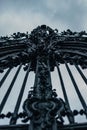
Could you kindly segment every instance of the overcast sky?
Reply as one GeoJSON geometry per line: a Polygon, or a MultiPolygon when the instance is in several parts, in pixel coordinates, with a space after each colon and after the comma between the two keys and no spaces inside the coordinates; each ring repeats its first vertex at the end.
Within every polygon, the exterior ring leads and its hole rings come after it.
{"type": "MultiPolygon", "coordinates": [[[[48,26],[49,26],[54,29],[56,28],[60,31],[67,30],[65,29],[70,29],[73,31],[79,31],[86,30],[87,32],[87,0],[0,0],[0,36],[3,35],[9,35],[15,32],[24,32],[29,31],[29,33],[35,28],[39,25],[45,24],[48,26]]],[[[66,87],[69,86],[67,87],[70,99],[75,96],[74,95],[73,91],[71,91],[70,87],[72,86],[70,82],[72,81],[68,80],[68,85],[66,78],[65,79],[66,87]],[[72,97],[71,95],[72,93],[72,97]]],[[[77,81],[80,86],[81,92],[83,89],[83,87],[81,86],[87,87],[87,85],[83,84],[83,82],[80,76],[77,76],[77,81]]],[[[60,86],[56,79],[57,73],[56,71],[56,76],[54,72],[52,79],[53,77],[53,82],[55,87],[60,86]]],[[[5,91],[4,92],[5,93],[6,86],[9,86],[9,83],[10,80],[7,81],[9,82],[4,85],[1,91],[1,94],[3,94],[3,88],[4,88],[5,91]]],[[[65,69],[62,65],[61,70],[62,72],[64,77],[66,77],[67,76],[65,72],[65,69]]],[[[8,111],[10,110],[12,103],[14,106],[14,102],[13,102],[11,102],[11,104],[7,103],[8,111]]],[[[60,96],[59,94],[60,98],[62,94],[60,93],[61,89],[57,88],[59,92],[60,96]]],[[[73,100],[72,108],[74,109],[74,97],[73,100]]],[[[27,95],[29,90],[28,88],[25,95],[27,95]]],[[[72,69],[75,73],[76,75],[76,70],[72,69]]],[[[78,100],[76,101],[75,99],[76,104],[78,104],[78,100]]],[[[18,83],[18,86],[16,85],[14,86],[18,87],[20,85],[18,83]]],[[[17,96],[14,94],[13,92],[13,96],[17,96]]],[[[15,99],[16,98],[12,98],[11,100],[15,99]]],[[[27,83],[27,87],[29,86],[27,83]]],[[[23,83],[21,82],[20,82],[21,84],[23,83]]],[[[21,79],[23,76],[22,74],[22,76],[21,79]]],[[[79,109],[79,104],[78,107],[79,109]]],[[[15,71],[14,69],[13,71],[15,71]]],[[[11,75],[10,78],[11,79],[11,75]]],[[[85,95],[84,93],[83,95],[85,95]]],[[[5,108],[4,110],[6,110],[5,108]]],[[[22,110],[22,107],[21,108],[22,110]]]]}
{"type": "Polygon", "coordinates": [[[87,0],[0,0],[0,35],[4,35],[11,34],[18,31],[23,32],[29,31],[29,32],[34,28],[38,26],[38,25],[45,24],[53,28],[53,29],[57,28],[60,32],[61,31],[68,29],[68,28],[75,31],[87,30],[87,0]]]}

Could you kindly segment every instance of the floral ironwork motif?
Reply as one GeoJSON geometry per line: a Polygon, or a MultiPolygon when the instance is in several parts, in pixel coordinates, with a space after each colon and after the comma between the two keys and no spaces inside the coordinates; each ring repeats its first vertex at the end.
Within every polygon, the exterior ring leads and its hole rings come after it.
{"type": "MultiPolygon", "coordinates": [[[[74,123],[74,118],[73,116],[78,114],[78,111],[76,111],[72,112],[68,104],[58,97],[55,90],[52,89],[51,77],[50,72],[54,70],[56,63],[60,64],[65,63],[66,66],[72,78],[73,79],[72,75],[69,70],[67,63],[69,63],[76,66],[79,65],[83,68],[87,68],[87,34],[85,31],[79,32],[73,32],[69,29],[66,31],[59,33],[57,29],[54,30],[49,27],[45,25],[40,25],[42,26],[39,26],[30,33],[32,34],[17,32],[19,33],[14,33],[11,37],[5,36],[7,37],[0,37],[0,70],[1,74],[6,68],[10,68],[20,65],[25,65],[24,70],[26,71],[28,68],[28,63],[31,62],[30,70],[28,71],[34,71],[35,73],[35,82],[33,87],[31,91],[29,91],[28,98],[24,101],[23,108],[24,112],[18,115],[17,114],[15,118],[24,117],[23,123],[24,122],[26,122],[30,120],[29,130],[45,130],[49,128],[57,130],[58,126],[59,125],[63,125],[64,121],[63,116],[67,115],[69,119],[70,123],[74,123]]],[[[13,113],[8,113],[7,115],[1,114],[0,116],[1,118],[8,117],[8,118],[13,116],[13,113]]],[[[87,114],[83,109],[80,113],[81,114],[87,114]]],[[[83,99],[80,93],[80,98],[83,102],[83,104],[85,104],[83,99]]],[[[75,80],[74,83],[75,85],[75,80]]],[[[87,105],[82,105],[85,106],[87,105]]]]}
{"type": "MultiPolygon", "coordinates": [[[[26,118],[31,120],[30,127],[33,128],[33,126],[36,130],[41,129],[45,129],[49,127],[54,127],[54,123],[57,130],[57,125],[58,123],[62,125],[64,121],[62,115],[63,113],[67,113],[72,119],[71,120],[72,124],[74,121],[73,114],[70,113],[72,113],[66,104],[62,99],[58,98],[56,92],[52,90],[52,86],[50,72],[51,68],[50,67],[51,59],[51,55],[53,59],[54,58],[50,51],[50,43],[49,45],[50,40],[48,43],[47,39],[49,35],[49,33],[53,33],[55,34],[54,37],[57,38],[56,35],[53,30],[47,29],[45,25],[38,29],[38,28],[31,33],[30,39],[32,40],[36,47],[35,53],[36,55],[36,67],[35,73],[36,73],[35,77],[35,81],[34,86],[32,92],[31,90],[27,99],[24,103],[23,107],[25,112],[27,113],[28,117],[29,118],[26,118]],[[33,32],[33,36],[32,34],[33,32]]],[[[56,42],[55,44],[57,44],[56,42]]],[[[55,49],[54,47],[53,49],[55,49]]]]}

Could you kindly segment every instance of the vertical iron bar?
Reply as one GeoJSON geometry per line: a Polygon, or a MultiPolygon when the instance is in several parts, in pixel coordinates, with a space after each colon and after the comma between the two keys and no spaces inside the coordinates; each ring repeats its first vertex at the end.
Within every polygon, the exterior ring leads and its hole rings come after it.
{"type": "Polygon", "coordinates": [[[38,59],[37,61],[35,71],[35,76],[34,85],[34,89],[36,89],[38,76],[38,59]]]}
{"type": "Polygon", "coordinates": [[[30,62],[28,66],[28,68],[24,78],[22,86],[20,91],[16,105],[14,111],[13,116],[10,121],[11,126],[12,124],[16,124],[17,120],[17,115],[21,102],[23,95],[24,91],[27,81],[30,70],[31,62],[30,62]]]}
{"type": "MultiPolygon", "coordinates": [[[[79,90],[74,78],[70,69],[67,63],[65,65],[70,76],[72,82],[76,91],[82,105],[86,112],[87,112],[87,106],[79,90]]],[[[87,117],[87,114],[86,115],[87,117]]]]}
{"type": "Polygon", "coordinates": [[[2,78],[0,82],[0,89],[2,85],[7,77],[11,70],[11,69],[10,67],[2,78]]]}
{"type": "Polygon", "coordinates": [[[39,56],[37,57],[36,72],[34,86],[34,96],[41,98],[43,97],[46,98],[46,94],[48,96],[49,95],[49,97],[52,92],[52,88],[51,79],[50,70],[49,61],[48,57],[44,57],[43,59],[39,56]],[[49,90],[49,94],[48,93],[49,90]]]}
{"type": "Polygon", "coordinates": [[[22,65],[20,65],[17,70],[13,79],[5,95],[0,105],[0,113],[1,113],[4,106],[6,102],[11,91],[16,80],[22,65]]]}
{"type": "MultiPolygon", "coordinates": [[[[63,95],[64,95],[64,99],[65,99],[66,104],[67,104],[70,111],[71,111],[70,105],[68,99],[65,87],[62,77],[60,69],[57,62],[56,62],[57,70],[58,70],[58,75],[59,75],[59,78],[61,83],[61,87],[62,87],[63,95]]],[[[72,120],[70,116],[68,117],[69,122],[72,123],[72,120]]],[[[75,118],[73,117],[73,118],[75,118]]],[[[74,120],[74,119],[73,120],[74,120]]]]}
{"type": "Polygon", "coordinates": [[[87,79],[81,70],[78,65],[75,65],[76,68],[83,79],[86,84],[87,84],[87,79]]]}
{"type": "Polygon", "coordinates": [[[66,92],[64,83],[62,77],[60,70],[60,69],[57,63],[56,64],[57,68],[59,77],[60,79],[62,89],[65,100],[69,107],[70,107],[68,99],[66,92]]]}

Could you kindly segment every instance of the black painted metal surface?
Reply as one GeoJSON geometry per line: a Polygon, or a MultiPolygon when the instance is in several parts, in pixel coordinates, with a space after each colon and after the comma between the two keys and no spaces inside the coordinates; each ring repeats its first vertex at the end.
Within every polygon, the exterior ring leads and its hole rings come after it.
{"type": "Polygon", "coordinates": [[[82,69],[86,69],[87,67],[87,34],[85,31],[79,32],[73,32],[69,30],[59,33],[58,34],[58,30],[54,30],[49,27],[45,25],[41,25],[43,26],[39,26],[31,32],[31,34],[18,32],[17,34],[15,33],[10,37],[1,37],[0,40],[0,71],[2,74],[4,70],[8,68],[7,72],[5,74],[2,78],[0,83],[0,87],[3,87],[2,86],[13,67],[19,66],[19,67],[13,78],[13,79],[0,105],[0,118],[2,119],[6,118],[10,118],[10,124],[7,126],[0,126],[0,129],[8,129],[8,130],[12,129],[17,130],[17,129],[34,130],[54,130],[61,129],[65,130],[72,129],[85,129],[87,128],[87,124],[76,124],[75,120],[75,116],[79,114],[87,116],[87,109],[86,102],[83,97],[76,82],[68,65],[68,63],[76,67],[77,70],[86,84],[87,84],[87,80],[85,76],[79,67],[81,65],[82,69]],[[66,69],[69,75],[79,99],[83,107],[80,111],[76,110],[72,111],[68,100],[68,96],[66,91],[66,87],[63,80],[60,69],[60,64],[65,64],[66,69]],[[10,94],[17,77],[20,72],[21,66],[25,66],[24,69],[26,72],[26,74],[20,91],[16,105],[14,109],[14,112],[9,112],[6,114],[2,113],[2,111],[7,100],[10,94]],[[30,71],[34,71],[35,75],[35,80],[34,85],[29,92],[27,99],[24,101],[23,106],[23,110],[20,114],[18,112],[24,92],[24,91],[28,77],[30,71]],[[52,88],[51,75],[52,70],[53,72],[55,67],[57,67],[59,79],[60,79],[61,87],[64,97],[65,101],[57,96],[55,89],[52,88]],[[25,123],[29,121],[31,122],[27,125],[17,125],[16,123],[18,118],[22,118],[22,122],[25,123]],[[70,124],[66,125],[64,123],[64,117],[67,116],[70,124]]]}

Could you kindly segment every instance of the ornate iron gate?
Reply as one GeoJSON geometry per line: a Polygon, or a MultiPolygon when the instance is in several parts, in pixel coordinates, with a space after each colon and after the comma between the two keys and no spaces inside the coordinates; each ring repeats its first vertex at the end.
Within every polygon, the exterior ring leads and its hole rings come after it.
{"type": "Polygon", "coordinates": [[[56,130],[61,129],[59,130],[78,129],[87,129],[87,125],[86,122],[82,123],[76,123],[75,120],[75,116],[80,115],[86,116],[87,118],[87,110],[86,101],[83,97],[79,89],[79,87],[71,70],[69,64],[73,65],[76,69],[82,78],[85,84],[87,85],[87,79],[82,70],[87,68],[87,34],[85,31],[79,32],[73,32],[69,30],[59,33],[57,29],[54,30],[49,27],[45,25],[41,25],[43,26],[39,26],[30,33],[32,34],[17,32],[19,33],[15,33],[10,37],[1,37],[0,40],[0,71],[2,74],[6,68],[7,70],[4,74],[0,82],[0,88],[1,88],[3,84],[14,67],[18,67],[14,76],[2,100],[1,99],[0,110],[0,119],[8,118],[10,119],[9,124],[10,125],[1,125],[0,128],[1,130],[6,129],[10,130],[11,129],[18,130],[16,129],[27,130],[56,130]],[[11,92],[15,82],[19,74],[22,67],[23,65],[24,67],[24,71],[26,71],[22,86],[20,90],[14,110],[14,112],[9,112],[6,114],[2,113],[2,111],[4,107],[11,92]],[[82,106],[82,109],[78,110],[72,110],[72,109],[69,102],[68,96],[61,72],[60,68],[61,64],[64,64],[74,88],[82,106]],[[31,72],[32,70],[35,74],[35,78],[34,85],[29,92],[27,99],[24,101],[23,106],[23,111],[19,113],[18,114],[19,109],[22,99],[28,78],[29,72],[31,72]],[[51,76],[51,72],[53,72],[55,67],[57,68],[58,74],[60,80],[61,88],[63,93],[64,99],[58,97],[58,96],[55,89],[53,89],[52,85],[51,76]],[[25,123],[29,121],[31,122],[28,124],[16,124],[19,118],[22,118],[22,122],[25,123]],[[64,117],[67,117],[69,122],[68,124],[64,124],[65,120],[64,121],[64,117]]]}

